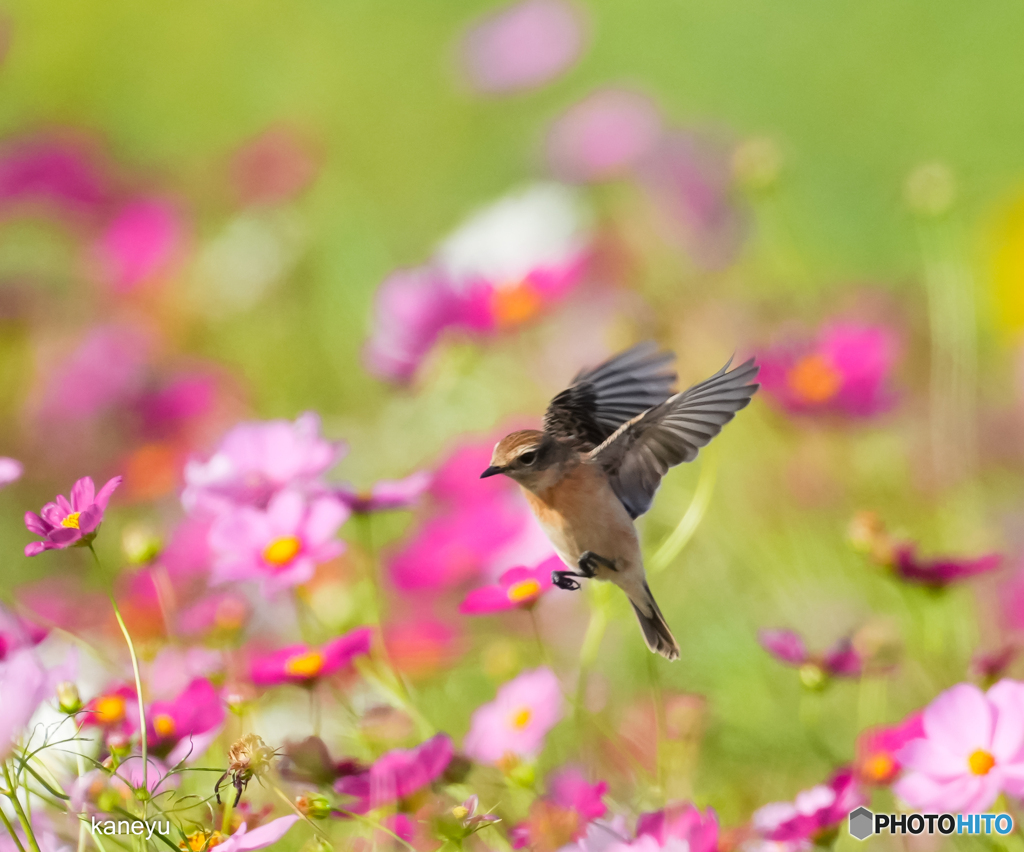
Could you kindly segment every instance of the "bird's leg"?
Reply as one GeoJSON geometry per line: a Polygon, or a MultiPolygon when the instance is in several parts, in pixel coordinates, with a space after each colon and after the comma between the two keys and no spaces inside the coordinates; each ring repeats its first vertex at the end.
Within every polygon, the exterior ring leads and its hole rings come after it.
{"type": "Polygon", "coordinates": [[[596,574],[596,568],[601,565],[612,571],[617,571],[614,561],[588,550],[582,553],[578,560],[578,564],[581,571],[587,576],[593,578],[596,574]]]}
{"type": "Polygon", "coordinates": [[[588,575],[565,571],[552,571],[552,583],[559,588],[572,591],[580,589],[580,585],[575,578],[587,579],[588,575]]]}

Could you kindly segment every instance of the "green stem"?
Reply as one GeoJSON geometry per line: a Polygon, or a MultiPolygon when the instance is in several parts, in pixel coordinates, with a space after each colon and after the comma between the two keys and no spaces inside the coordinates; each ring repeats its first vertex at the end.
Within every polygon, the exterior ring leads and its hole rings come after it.
{"type": "Polygon", "coordinates": [[[234,805],[234,800],[232,795],[226,796],[220,831],[222,835],[226,837],[231,834],[231,827],[234,805]]]}
{"type": "MultiPolygon", "coordinates": [[[[111,591],[109,595],[116,619],[127,644],[132,664],[136,688],[138,707],[140,719],[140,731],[143,767],[142,774],[142,789],[145,793],[145,798],[141,799],[143,807],[143,819],[145,819],[149,794],[148,783],[148,735],[141,679],[137,656],[133,641],[123,619],[113,594],[111,591]]],[[[99,558],[90,542],[89,547],[98,568],[102,569],[99,558]]],[[[134,791],[138,799],[138,791],[134,791]]]]}
{"type": "Polygon", "coordinates": [[[3,772],[9,792],[9,797],[19,821],[26,835],[26,838],[33,852],[41,852],[40,848],[36,839],[30,822],[22,806],[17,794],[17,789],[12,778],[8,765],[5,761],[3,764],[3,772]]]}
{"type": "Polygon", "coordinates": [[[26,852],[17,834],[15,829],[4,812],[2,808],[0,808],[0,818],[14,842],[20,852],[26,852]]]}
{"type": "Polygon", "coordinates": [[[676,558],[689,542],[706,514],[715,488],[718,467],[717,452],[713,445],[704,451],[704,458],[695,492],[687,509],[677,525],[651,558],[648,573],[653,575],[663,570],[676,558]]]}

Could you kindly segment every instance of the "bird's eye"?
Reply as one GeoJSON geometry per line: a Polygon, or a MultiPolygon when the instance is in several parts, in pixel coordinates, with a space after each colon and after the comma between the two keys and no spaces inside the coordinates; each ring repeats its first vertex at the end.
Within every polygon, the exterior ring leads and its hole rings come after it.
{"type": "Polygon", "coordinates": [[[524,453],[519,456],[519,460],[522,464],[527,466],[531,465],[536,461],[537,453],[534,451],[529,451],[524,453]]]}

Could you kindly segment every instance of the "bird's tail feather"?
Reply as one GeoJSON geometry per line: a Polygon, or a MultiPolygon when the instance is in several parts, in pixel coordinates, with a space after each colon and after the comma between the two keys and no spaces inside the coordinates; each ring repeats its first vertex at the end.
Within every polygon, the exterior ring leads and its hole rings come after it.
{"type": "Polygon", "coordinates": [[[638,601],[631,597],[630,601],[636,614],[642,630],[646,644],[651,651],[660,655],[671,661],[678,659],[680,654],[678,645],[645,581],[643,588],[646,598],[638,601]]]}

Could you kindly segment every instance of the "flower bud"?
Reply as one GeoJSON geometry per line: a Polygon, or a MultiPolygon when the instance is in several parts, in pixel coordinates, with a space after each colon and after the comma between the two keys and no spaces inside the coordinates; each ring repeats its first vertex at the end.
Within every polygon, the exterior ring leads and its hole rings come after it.
{"type": "Polygon", "coordinates": [[[60,711],[68,715],[72,715],[78,712],[83,706],[77,685],[72,682],[65,681],[57,685],[56,692],[60,711]]]}
{"type": "Polygon", "coordinates": [[[801,682],[804,687],[810,690],[818,690],[823,689],[827,682],[828,676],[822,666],[815,662],[807,662],[800,666],[799,671],[799,677],[801,682]]]}
{"type": "Polygon", "coordinates": [[[332,807],[330,802],[326,797],[321,794],[315,793],[308,793],[296,798],[295,804],[297,809],[304,815],[312,819],[324,819],[331,815],[332,811],[332,807]]]}
{"type": "Polygon", "coordinates": [[[107,737],[106,742],[107,747],[113,757],[119,761],[128,756],[131,750],[131,738],[124,733],[115,731],[110,733],[107,737]]]}
{"type": "Polygon", "coordinates": [[[129,563],[136,565],[146,564],[153,560],[160,552],[164,542],[154,530],[146,524],[131,524],[124,531],[122,535],[122,549],[129,563]]]}

